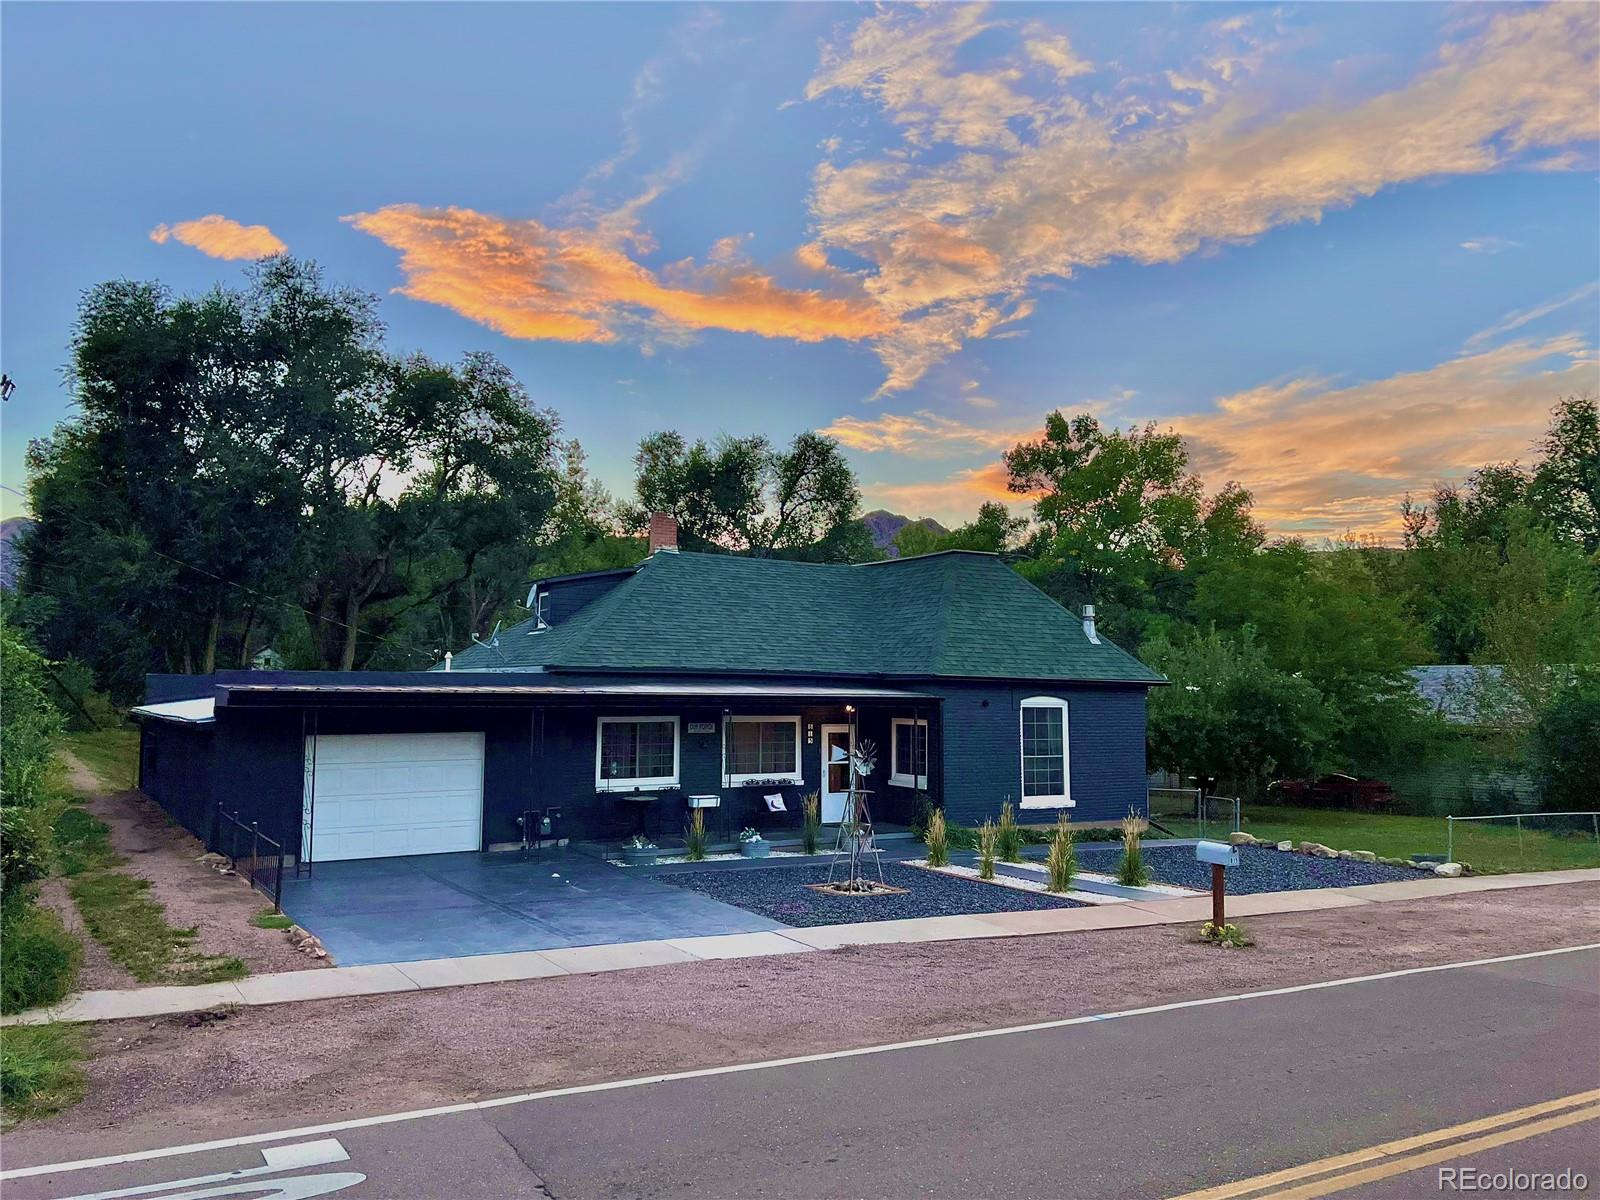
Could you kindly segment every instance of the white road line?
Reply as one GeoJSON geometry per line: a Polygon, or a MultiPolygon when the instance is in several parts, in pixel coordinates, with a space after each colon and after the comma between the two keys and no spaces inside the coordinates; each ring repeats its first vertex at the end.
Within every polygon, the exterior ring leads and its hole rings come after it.
{"type": "Polygon", "coordinates": [[[864,1047],[580,1085],[462,1103],[111,1156],[0,1171],[0,1180],[66,1173],[327,1134],[568,1097],[849,1058],[1091,1024],[1105,1021],[1213,1006],[1233,1002],[1305,993],[1359,984],[1598,950],[1600,942],[1575,946],[1443,964],[1177,1002],[1008,1027],[966,1032],[864,1047]]]}

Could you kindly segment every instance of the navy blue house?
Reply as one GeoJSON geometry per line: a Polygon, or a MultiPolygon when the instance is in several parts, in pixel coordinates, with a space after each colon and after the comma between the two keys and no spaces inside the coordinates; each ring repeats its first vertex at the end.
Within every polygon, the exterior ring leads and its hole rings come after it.
{"type": "Polygon", "coordinates": [[[816,792],[825,823],[845,814],[848,749],[875,746],[876,767],[866,781],[873,815],[879,822],[910,822],[924,803],[942,806],[954,823],[977,824],[1011,800],[1024,823],[1053,821],[1063,809],[1077,825],[1107,824],[1145,807],[1145,693],[1164,680],[1055,603],[992,555],[951,552],[858,565],[830,565],[679,552],[666,546],[634,567],[540,581],[529,598],[535,616],[427,672],[221,672],[205,676],[150,676],[142,719],[140,785],[186,827],[209,838],[219,806],[284,842],[288,853],[307,862],[519,846],[529,834],[605,842],[640,831],[661,842],[679,837],[690,808],[701,806],[714,833],[750,826],[777,834],[799,825],[803,796],[816,792]]]}

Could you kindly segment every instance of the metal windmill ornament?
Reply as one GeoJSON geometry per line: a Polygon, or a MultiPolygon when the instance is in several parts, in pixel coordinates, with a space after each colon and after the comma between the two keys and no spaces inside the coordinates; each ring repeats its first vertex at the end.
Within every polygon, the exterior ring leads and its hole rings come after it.
{"type": "Polygon", "coordinates": [[[830,762],[841,763],[848,761],[850,770],[847,810],[839,826],[834,854],[829,867],[827,887],[838,892],[870,893],[886,889],[880,856],[876,848],[868,800],[870,790],[862,786],[875,770],[877,750],[873,741],[863,739],[848,751],[838,745],[830,751],[830,762]],[[875,882],[866,877],[865,867],[870,861],[878,877],[875,882]]]}

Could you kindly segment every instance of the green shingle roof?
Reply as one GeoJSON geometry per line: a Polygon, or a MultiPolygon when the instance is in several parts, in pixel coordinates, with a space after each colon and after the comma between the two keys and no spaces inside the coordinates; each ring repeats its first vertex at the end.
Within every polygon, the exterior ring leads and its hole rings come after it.
{"type": "Polygon", "coordinates": [[[454,656],[457,670],[495,669],[842,675],[1075,680],[1140,683],[1163,683],[1162,677],[1105,639],[1090,643],[1078,619],[992,555],[957,551],[869,564],[833,565],[682,552],[653,554],[628,578],[566,620],[539,632],[531,620],[500,633],[498,651],[473,646],[454,656]]]}

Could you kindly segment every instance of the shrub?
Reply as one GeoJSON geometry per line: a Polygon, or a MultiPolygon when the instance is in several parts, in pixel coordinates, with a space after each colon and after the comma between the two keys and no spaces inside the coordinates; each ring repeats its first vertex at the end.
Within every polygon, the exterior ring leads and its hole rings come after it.
{"type": "Polygon", "coordinates": [[[20,1026],[0,1029],[0,1100],[8,1117],[16,1119],[47,1116],[71,1106],[83,1097],[84,1081],[78,1062],[82,1055],[82,1033],[78,1026],[52,1023],[44,1025],[20,1026]]]}
{"type": "Polygon", "coordinates": [[[944,867],[949,865],[949,848],[943,810],[935,810],[929,819],[927,832],[924,839],[928,850],[927,863],[934,867],[944,867]]]}
{"type": "Polygon", "coordinates": [[[1,923],[4,927],[0,942],[0,1012],[9,1013],[56,1003],[65,998],[73,986],[81,960],[81,944],[65,928],[54,911],[33,906],[25,899],[11,902],[1,923]]]}
{"type": "Polygon", "coordinates": [[[704,810],[696,808],[692,813],[685,827],[685,856],[690,861],[702,861],[706,856],[707,835],[705,827],[704,810]]]}
{"type": "Polygon", "coordinates": [[[48,841],[37,811],[17,805],[8,804],[0,807],[0,904],[16,915],[32,893],[33,885],[50,873],[48,841]]]}
{"type": "Polygon", "coordinates": [[[915,798],[915,810],[910,823],[911,832],[919,840],[924,840],[935,807],[931,799],[925,792],[917,791],[915,798]]]}
{"type": "Polygon", "coordinates": [[[1067,815],[1063,814],[1058,817],[1056,828],[1053,832],[1046,864],[1048,877],[1046,890],[1055,893],[1064,893],[1070,890],[1077,868],[1073,835],[1067,815]]]}
{"type": "Polygon", "coordinates": [[[816,854],[819,848],[820,832],[820,801],[818,793],[814,792],[805,795],[802,800],[802,837],[803,849],[806,854],[816,854]]]}
{"type": "Polygon", "coordinates": [[[1140,821],[1136,813],[1130,811],[1121,823],[1122,854],[1117,867],[1117,880],[1125,886],[1138,887],[1147,885],[1151,878],[1142,857],[1140,821]]]}
{"type": "Polygon", "coordinates": [[[997,856],[1002,862],[1020,862],[1023,843],[1023,836],[1015,821],[1012,803],[1008,800],[1002,804],[997,830],[996,845],[997,856]]]}
{"type": "Polygon", "coordinates": [[[986,819],[978,831],[977,839],[979,859],[979,878],[985,880],[993,880],[995,876],[995,863],[997,832],[993,822],[986,819]]]}

